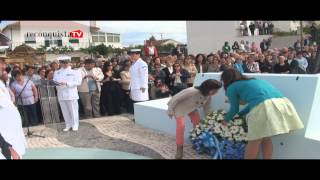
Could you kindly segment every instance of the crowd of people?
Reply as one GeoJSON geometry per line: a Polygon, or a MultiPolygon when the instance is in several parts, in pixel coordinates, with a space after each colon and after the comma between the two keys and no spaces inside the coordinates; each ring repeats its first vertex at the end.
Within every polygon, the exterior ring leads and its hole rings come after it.
{"type": "Polygon", "coordinates": [[[241,21],[240,24],[240,33],[242,36],[246,36],[263,35],[269,35],[273,33],[274,26],[272,22],[270,21],[256,21],[250,22],[250,24],[247,23],[247,21],[241,21]]]}
{"type": "MultiPolygon", "coordinates": [[[[231,47],[226,41],[221,50],[208,54],[186,55],[182,54],[176,55],[159,55],[156,53],[142,58],[148,66],[148,91],[149,99],[157,99],[172,96],[187,88],[192,86],[197,73],[221,72],[229,68],[233,68],[242,73],[281,73],[285,74],[292,73],[296,74],[315,73],[319,71],[316,65],[316,56],[317,48],[313,45],[303,47],[301,51],[294,48],[270,49],[270,40],[265,39],[258,45],[254,42],[251,43],[242,41],[239,43],[235,41],[231,47]]],[[[130,96],[130,83],[131,79],[130,74],[131,61],[127,51],[123,51],[122,54],[109,59],[99,56],[94,59],[86,59],[79,63],[68,63],[72,69],[76,70],[81,77],[78,84],[74,84],[75,89],[73,92],[77,94],[73,99],[78,100],[81,117],[85,118],[98,117],[106,115],[118,115],[124,112],[133,113],[130,96]]],[[[49,83],[53,85],[59,81],[57,72],[65,65],[64,61],[55,61],[48,65],[38,68],[32,66],[20,67],[19,64],[8,65],[6,69],[2,74],[1,79],[10,90],[12,99],[20,109],[24,109],[24,116],[29,117],[29,125],[36,125],[40,123],[42,116],[39,100],[38,89],[39,85],[44,85],[49,83]]],[[[60,114],[74,114],[70,111],[60,114]]]]}
{"type": "MultiPolygon", "coordinates": [[[[87,58],[79,63],[72,63],[70,57],[61,57],[55,61],[42,67],[28,66],[22,67],[18,64],[6,64],[0,76],[3,86],[9,91],[7,95],[18,108],[21,116],[23,126],[33,126],[43,122],[43,110],[39,101],[39,87],[49,85],[55,87],[56,93],[60,108],[59,112],[66,125],[65,131],[77,131],[79,127],[79,115],[83,118],[90,118],[111,115],[118,115],[125,112],[133,114],[133,103],[173,96],[188,88],[193,86],[196,74],[203,73],[224,72],[230,69],[237,70],[240,74],[249,73],[314,74],[319,72],[316,56],[317,46],[311,43],[299,48],[270,48],[271,39],[264,39],[258,46],[255,42],[251,43],[242,41],[233,43],[232,48],[227,41],[219,51],[206,54],[194,54],[163,55],[150,51],[147,56],[140,56],[141,52],[127,54],[126,49],[120,54],[109,59],[99,55],[95,59],[87,58]]],[[[214,87],[220,88],[221,84],[217,83],[214,87]]]]}

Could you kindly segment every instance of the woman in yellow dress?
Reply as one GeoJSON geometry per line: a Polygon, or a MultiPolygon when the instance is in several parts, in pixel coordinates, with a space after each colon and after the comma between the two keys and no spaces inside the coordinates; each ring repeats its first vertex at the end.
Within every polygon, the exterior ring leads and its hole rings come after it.
{"type": "Polygon", "coordinates": [[[226,94],[230,103],[230,108],[224,119],[228,121],[233,119],[235,115],[246,116],[248,127],[248,135],[247,133],[248,143],[245,152],[245,158],[250,159],[257,158],[257,156],[261,145],[264,159],[272,159],[272,150],[273,150],[271,137],[289,132],[295,130],[303,128],[304,126],[298,115],[294,106],[289,99],[285,97],[282,93],[267,81],[250,78],[243,75],[238,71],[234,69],[227,69],[222,74],[221,79],[223,83],[226,94]],[[239,112],[239,104],[248,104],[243,110],[239,112]]]}

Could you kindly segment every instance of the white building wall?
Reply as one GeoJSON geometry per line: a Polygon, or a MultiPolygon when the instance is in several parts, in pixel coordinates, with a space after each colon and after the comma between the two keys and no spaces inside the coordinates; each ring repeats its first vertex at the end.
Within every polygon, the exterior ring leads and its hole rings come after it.
{"type": "Polygon", "coordinates": [[[300,21],[290,21],[290,30],[293,31],[297,31],[299,29],[300,25],[300,21]]]}
{"type": "MultiPolygon", "coordinates": [[[[75,30],[80,30],[84,33],[83,38],[77,38],[79,39],[79,43],[70,43],[69,41],[70,37],[62,37],[62,46],[66,46],[68,47],[70,46],[74,48],[74,50],[78,50],[81,48],[88,48],[90,44],[95,45],[102,44],[100,43],[92,43],[92,39],[90,31],[90,28],[85,26],[69,26],[67,27],[63,26],[59,26],[59,24],[53,26],[45,23],[47,21],[43,21],[43,25],[34,27],[30,27],[30,24],[28,21],[29,24],[25,24],[27,22],[22,21],[20,21],[20,27],[14,27],[12,30],[12,38],[11,35],[11,30],[10,28],[6,29],[3,33],[4,34],[11,39],[12,39],[12,49],[25,43],[24,35],[27,33],[53,32],[63,32],[61,33],[67,32],[67,34],[75,30]]],[[[45,45],[45,38],[43,37],[39,37],[37,34],[36,39],[36,43],[34,44],[30,43],[26,44],[34,48],[38,48],[45,45]]],[[[110,45],[116,48],[122,48],[122,47],[121,43],[109,43],[105,42],[106,46],[110,45]]],[[[107,37],[106,35],[106,39],[107,41],[107,37]]]]}
{"type": "Polygon", "coordinates": [[[217,52],[218,50],[222,50],[222,45],[223,47],[225,41],[229,41],[230,47],[236,41],[240,42],[240,40],[249,41],[251,46],[251,44],[253,41],[260,44],[263,39],[271,37],[267,35],[257,36],[240,36],[239,25],[240,21],[187,21],[187,37],[188,53],[191,54],[203,53],[208,54],[212,52],[217,52]]]}
{"type": "Polygon", "coordinates": [[[298,29],[299,26],[300,28],[300,21],[272,21],[272,24],[273,22],[275,29],[274,27],[275,31],[286,31],[284,32],[297,31],[298,29]]]}
{"type": "Polygon", "coordinates": [[[11,47],[13,49],[17,46],[18,46],[19,43],[17,42],[21,42],[21,38],[19,30],[17,27],[15,27],[11,28],[13,29],[9,28],[4,31],[3,30],[3,34],[7,36],[12,42],[11,47]]]}
{"type": "Polygon", "coordinates": [[[175,46],[176,46],[180,43],[179,42],[171,40],[169,40],[161,44],[165,45],[172,44],[175,46]]]}
{"type": "MultiPolygon", "coordinates": [[[[62,37],[62,46],[71,46],[76,50],[81,48],[85,48],[89,47],[89,38],[91,38],[91,33],[90,35],[89,26],[88,28],[80,26],[81,27],[76,27],[72,26],[68,27],[59,27],[59,25],[52,27],[48,27],[44,22],[43,26],[32,27],[24,25],[24,21],[20,21],[20,27],[16,27],[12,28],[12,34],[11,32],[11,28],[6,29],[3,33],[12,40],[12,50],[16,47],[25,43],[24,35],[28,32],[29,33],[50,32],[67,32],[67,34],[72,31],[80,29],[84,34],[83,38],[79,38],[79,44],[73,43],[69,43],[69,37],[62,37]]],[[[38,48],[43,45],[45,45],[45,38],[43,37],[39,37],[37,34],[36,38],[36,42],[37,43],[33,44],[30,43],[26,44],[34,48],[38,48]]]]}
{"type": "Polygon", "coordinates": [[[110,45],[114,48],[122,48],[122,47],[121,43],[107,43],[107,46],[110,45]]]}
{"type": "Polygon", "coordinates": [[[291,30],[290,26],[291,22],[289,21],[272,21],[272,22],[274,25],[274,30],[277,31],[284,31],[289,32],[291,30]]]}
{"type": "Polygon", "coordinates": [[[98,42],[94,42],[93,41],[92,46],[96,46],[101,44],[105,44],[108,48],[109,45],[113,47],[114,48],[122,48],[122,44],[120,43],[116,43],[104,42],[106,43],[98,42]]]}

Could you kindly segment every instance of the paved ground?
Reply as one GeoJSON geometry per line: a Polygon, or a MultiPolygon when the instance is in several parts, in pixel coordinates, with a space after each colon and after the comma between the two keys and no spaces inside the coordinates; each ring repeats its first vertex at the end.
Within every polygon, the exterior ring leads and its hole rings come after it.
{"type": "MultiPolygon", "coordinates": [[[[71,147],[93,148],[114,150],[131,153],[148,157],[155,159],[173,159],[174,157],[176,148],[175,143],[175,137],[171,135],[165,134],[146,128],[134,123],[130,120],[132,117],[126,114],[119,116],[111,116],[93,119],[80,120],[79,132],[62,132],[64,124],[58,124],[47,126],[42,126],[32,127],[31,130],[37,135],[42,135],[46,138],[38,137],[27,137],[28,148],[71,147]]],[[[197,155],[193,149],[192,149],[190,144],[185,144],[184,159],[210,159],[210,157],[197,155]]]]}

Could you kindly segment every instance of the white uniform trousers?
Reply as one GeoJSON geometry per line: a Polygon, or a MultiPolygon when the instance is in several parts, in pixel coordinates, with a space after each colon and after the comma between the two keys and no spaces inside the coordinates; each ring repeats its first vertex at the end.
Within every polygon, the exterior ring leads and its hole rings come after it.
{"type": "Polygon", "coordinates": [[[78,100],[76,99],[74,100],[61,100],[59,101],[61,108],[64,119],[66,124],[66,128],[71,129],[69,128],[73,128],[78,129],[79,125],[79,109],[78,100]]]}
{"type": "Polygon", "coordinates": [[[146,88],[144,93],[139,89],[131,89],[130,93],[131,97],[132,100],[135,101],[145,101],[149,100],[148,88],[147,90],[146,88]]]}

